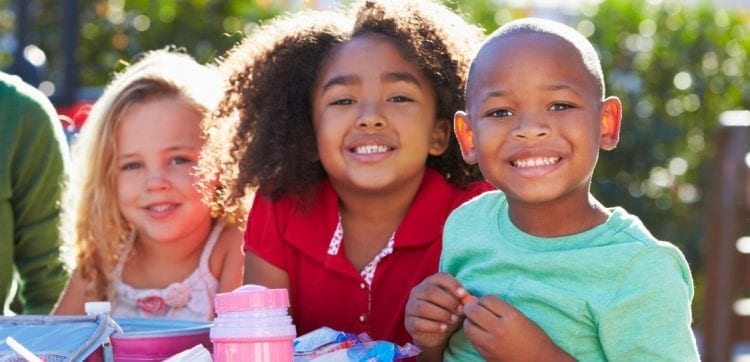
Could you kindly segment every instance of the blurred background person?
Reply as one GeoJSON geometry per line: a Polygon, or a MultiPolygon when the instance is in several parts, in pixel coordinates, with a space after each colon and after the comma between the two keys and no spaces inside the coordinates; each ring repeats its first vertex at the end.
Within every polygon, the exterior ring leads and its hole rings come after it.
{"type": "Polygon", "coordinates": [[[66,282],[68,274],[60,257],[59,212],[62,183],[66,173],[68,158],[68,147],[61,124],[51,103],[44,94],[18,77],[0,71],[0,303],[3,307],[3,315],[18,313],[29,314],[46,314],[51,310],[66,282]]]}

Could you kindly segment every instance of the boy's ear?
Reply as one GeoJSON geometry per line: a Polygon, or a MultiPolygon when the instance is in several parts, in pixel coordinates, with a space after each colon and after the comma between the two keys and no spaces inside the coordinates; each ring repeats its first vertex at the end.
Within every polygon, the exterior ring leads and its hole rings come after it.
{"type": "Polygon", "coordinates": [[[472,130],[470,120],[468,114],[462,111],[457,111],[454,116],[454,129],[462,154],[464,161],[470,164],[476,164],[477,159],[472,130]]]}
{"type": "Polygon", "coordinates": [[[447,119],[437,119],[434,125],[432,132],[432,138],[428,152],[431,156],[439,156],[443,154],[447,149],[449,145],[450,141],[451,134],[450,123],[447,119]]]}
{"type": "Polygon", "coordinates": [[[604,150],[611,150],[615,148],[619,140],[619,136],[621,127],[622,107],[620,100],[616,97],[609,97],[604,100],[601,121],[600,148],[604,150]]]}

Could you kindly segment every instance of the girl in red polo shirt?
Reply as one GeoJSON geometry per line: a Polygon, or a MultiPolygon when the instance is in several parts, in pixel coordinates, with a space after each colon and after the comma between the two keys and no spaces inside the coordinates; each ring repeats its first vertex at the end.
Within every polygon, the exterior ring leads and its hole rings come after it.
{"type": "Polygon", "coordinates": [[[215,175],[219,169],[230,189],[213,189],[212,195],[230,207],[238,206],[246,192],[258,187],[245,232],[246,268],[244,282],[289,289],[294,322],[299,336],[322,326],[353,333],[367,332],[372,338],[403,344],[412,340],[404,327],[404,308],[411,288],[438,270],[443,224],[451,210],[472,197],[492,187],[481,180],[478,169],[463,162],[452,132],[452,114],[463,107],[464,83],[471,54],[484,33],[442,5],[427,0],[412,1],[364,1],[355,5],[352,13],[304,11],[264,24],[228,53],[221,66],[229,73],[230,90],[211,120],[215,131],[203,153],[202,172],[215,175]]]}

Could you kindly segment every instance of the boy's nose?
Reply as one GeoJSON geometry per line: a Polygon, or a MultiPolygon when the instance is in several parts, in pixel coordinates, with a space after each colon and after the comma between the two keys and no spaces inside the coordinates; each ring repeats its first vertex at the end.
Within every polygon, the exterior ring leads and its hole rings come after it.
{"type": "Polygon", "coordinates": [[[522,117],[516,126],[513,131],[513,136],[517,138],[526,139],[533,139],[545,137],[550,134],[550,129],[545,121],[539,118],[531,116],[533,117],[522,117]]]}

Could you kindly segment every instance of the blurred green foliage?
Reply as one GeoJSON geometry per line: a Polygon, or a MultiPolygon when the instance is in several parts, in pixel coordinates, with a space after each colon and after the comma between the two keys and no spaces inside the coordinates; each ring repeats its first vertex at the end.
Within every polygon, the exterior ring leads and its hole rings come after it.
{"type": "MultiPolygon", "coordinates": [[[[113,73],[120,70],[142,51],[173,45],[183,48],[201,62],[207,62],[224,53],[260,20],[275,16],[290,5],[283,1],[159,0],[76,0],[79,19],[76,58],[80,66],[80,85],[87,87],[100,87],[106,83],[113,73]]],[[[61,38],[63,34],[62,21],[63,8],[69,0],[21,0],[27,3],[29,18],[29,30],[26,43],[35,45],[43,50],[47,58],[47,64],[41,68],[43,78],[59,84],[63,77],[61,38]]],[[[0,68],[5,68],[10,64],[12,51],[15,47],[12,39],[16,21],[13,9],[19,0],[0,0],[0,68]]]]}
{"type": "Polygon", "coordinates": [[[750,106],[750,84],[746,83],[750,75],[750,13],[715,8],[709,2],[689,8],[676,0],[655,5],[648,1],[625,1],[605,0],[590,19],[591,23],[600,24],[589,38],[599,47],[607,77],[608,93],[621,97],[624,107],[624,121],[620,144],[615,151],[602,154],[594,190],[608,203],[622,205],[640,216],[655,235],[675,242],[682,247],[695,268],[702,267],[700,239],[704,236],[709,182],[713,171],[713,159],[716,149],[715,137],[721,112],[750,106]]]}
{"type": "MultiPolygon", "coordinates": [[[[711,175],[718,115],[724,111],[750,106],[750,61],[750,14],[746,10],[717,8],[709,2],[690,5],[678,0],[603,0],[597,3],[583,3],[573,11],[556,11],[537,14],[535,9],[514,6],[499,0],[450,1],[448,5],[459,10],[490,31],[506,21],[523,16],[551,16],[575,27],[590,39],[600,52],[607,83],[607,93],[621,98],[625,110],[620,144],[616,150],[602,153],[592,190],[606,205],[620,205],[640,217],[656,237],[674,242],[684,250],[699,282],[703,266],[701,240],[705,232],[707,190],[711,175]]],[[[80,85],[99,88],[139,52],[173,44],[184,49],[204,63],[225,52],[260,21],[279,14],[283,10],[315,5],[316,1],[176,0],[79,0],[80,27],[76,57],[80,65],[80,85]]],[[[43,50],[47,57],[43,77],[54,82],[61,80],[60,51],[60,13],[65,0],[25,0],[29,2],[30,26],[27,41],[43,50]]],[[[9,65],[15,19],[10,0],[0,0],[0,69],[9,65]]]]}

